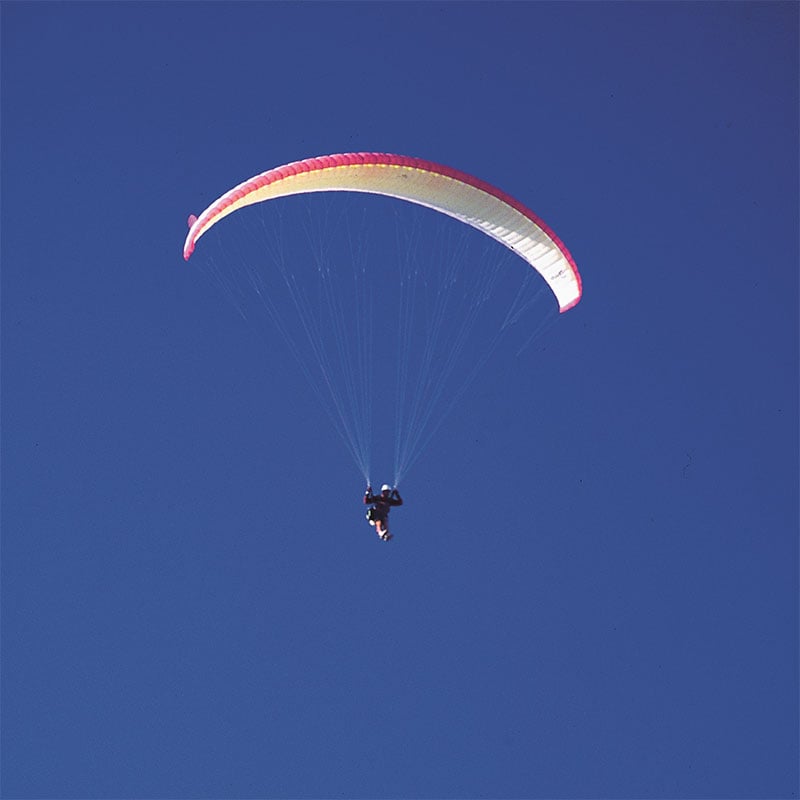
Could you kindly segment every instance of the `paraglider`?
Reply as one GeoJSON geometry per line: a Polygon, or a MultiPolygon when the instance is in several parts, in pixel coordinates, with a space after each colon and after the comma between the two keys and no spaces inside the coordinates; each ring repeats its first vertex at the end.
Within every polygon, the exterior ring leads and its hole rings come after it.
{"type": "Polygon", "coordinates": [[[379,495],[372,495],[372,487],[368,485],[363,500],[364,504],[371,506],[368,510],[366,516],[369,524],[376,528],[376,533],[382,541],[390,541],[394,536],[389,532],[388,523],[388,516],[392,507],[402,505],[403,501],[397,489],[384,484],[379,495]]]}
{"type": "MultiPolygon", "coordinates": [[[[280,249],[303,238],[292,225],[264,243],[269,263],[258,268],[246,266],[241,291],[232,274],[241,259],[234,255],[217,274],[224,291],[238,304],[246,291],[254,293],[290,347],[367,482],[368,519],[383,541],[393,538],[388,529],[388,510],[403,503],[396,486],[501,339],[533,306],[534,301],[506,293],[505,310],[498,304],[495,334],[474,347],[469,336],[494,287],[501,258],[478,259],[472,280],[452,247],[444,247],[420,267],[414,250],[410,272],[397,267],[397,289],[370,297],[371,281],[364,266],[348,277],[323,243],[310,256],[295,260],[280,249]],[[391,387],[376,372],[396,362],[395,397],[395,465],[393,488],[386,483],[378,495],[371,494],[369,461],[373,397],[391,398],[391,387]],[[377,308],[376,317],[386,317],[384,298],[397,299],[391,310],[397,357],[371,358],[369,336],[374,334],[370,309],[377,308]],[[298,333],[292,334],[282,309],[293,307],[298,311],[298,333]],[[447,261],[438,289],[434,284],[434,267],[447,261]],[[301,287],[303,276],[318,283],[301,287]],[[275,286],[265,283],[274,272],[275,286]],[[276,299],[281,290],[289,303],[276,299]],[[455,387],[445,384],[454,375],[455,387]],[[426,306],[425,292],[432,292],[426,306]]],[[[414,157],[360,151],[305,159],[264,171],[226,192],[199,214],[189,216],[183,258],[189,261],[201,237],[225,217],[245,207],[295,195],[337,192],[381,195],[424,207],[464,223],[500,243],[512,262],[518,257],[545,290],[550,306],[554,297],[560,314],[574,307],[582,297],[582,282],[575,261],[557,234],[525,205],[497,187],[459,170],[414,157]]]]}

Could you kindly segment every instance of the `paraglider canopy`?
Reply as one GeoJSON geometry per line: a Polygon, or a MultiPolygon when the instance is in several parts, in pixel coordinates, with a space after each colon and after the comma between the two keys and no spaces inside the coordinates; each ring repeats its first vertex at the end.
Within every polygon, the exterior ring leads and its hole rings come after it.
{"type": "Polygon", "coordinates": [[[189,259],[199,238],[224,217],[245,206],[288,195],[327,191],[349,191],[382,194],[426,206],[460,220],[486,233],[516,253],[540,273],[557,299],[561,313],[578,304],[582,292],[580,276],[574,260],[562,242],[545,223],[521,203],[501,190],[469,174],[417,158],[381,153],[346,153],[302,160],[269,170],[242,183],[221,196],[197,217],[189,217],[190,228],[184,246],[184,259],[189,259]]]}

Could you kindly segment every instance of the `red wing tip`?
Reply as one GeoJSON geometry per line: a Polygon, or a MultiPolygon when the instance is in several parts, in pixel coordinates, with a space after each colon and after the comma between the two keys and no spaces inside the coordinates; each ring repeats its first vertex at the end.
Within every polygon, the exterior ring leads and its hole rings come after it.
{"type": "MultiPolygon", "coordinates": [[[[183,256],[185,261],[188,261],[194,249],[194,244],[193,237],[189,234],[183,250],[183,256]]],[[[190,231],[197,221],[198,217],[194,214],[190,214],[187,220],[187,223],[190,231]]]]}

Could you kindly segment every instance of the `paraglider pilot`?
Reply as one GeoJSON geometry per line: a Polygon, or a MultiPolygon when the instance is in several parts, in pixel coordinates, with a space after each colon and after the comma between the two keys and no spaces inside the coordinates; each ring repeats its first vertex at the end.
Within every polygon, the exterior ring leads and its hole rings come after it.
{"type": "Polygon", "coordinates": [[[404,503],[397,489],[392,489],[388,484],[384,484],[379,495],[372,495],[372,486],[367,486],[363,502],[371,507],[367,512],[368,523],[375,526],[377,534],[385,542],[392,538],[388,528],[388,515],[392,506],[399,506],[404,503]]]}

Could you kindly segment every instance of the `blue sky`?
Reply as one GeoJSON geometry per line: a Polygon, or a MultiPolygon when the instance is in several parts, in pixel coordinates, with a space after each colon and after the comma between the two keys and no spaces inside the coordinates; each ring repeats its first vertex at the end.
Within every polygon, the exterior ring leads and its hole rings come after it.
{"type": "Polygon", "coordinates": [[[781,798],[798,796],[798,5],[793,3],[503,4],[21,3],[2,4],[2,750],[0,793],[7,798],[478,798],[781,798]],[[297,158],[353,150],[399,152],[451,165],[498,185],[540,214],[562,237],[581,268],[585,297],[518,358],[492,361],[401,486],[407,504],[393,513],[394,542],[380,543],[362,519],[362,481],[284,345],[257,338],[204,275],[181,258],[186,219],[241,179],[297,158]]]}

